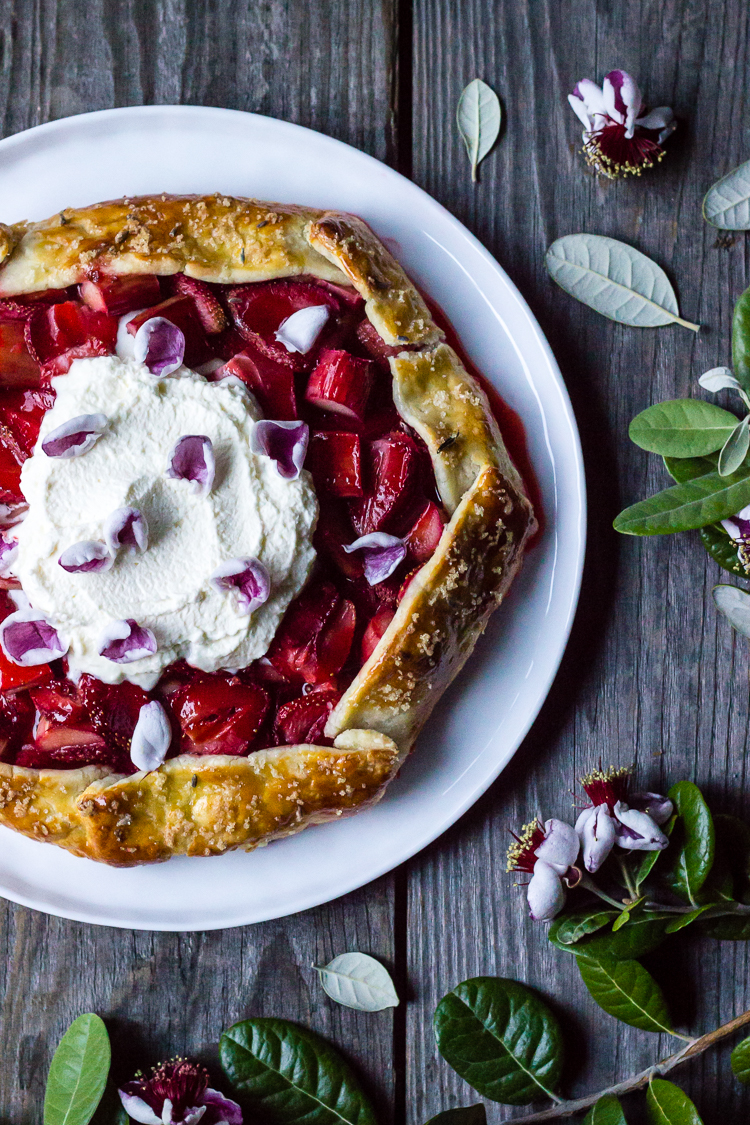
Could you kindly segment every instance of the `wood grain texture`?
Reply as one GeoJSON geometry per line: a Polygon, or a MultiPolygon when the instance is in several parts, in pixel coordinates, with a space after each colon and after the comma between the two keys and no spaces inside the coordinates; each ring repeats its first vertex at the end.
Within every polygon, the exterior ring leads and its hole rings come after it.
{"type": "MultiPolygon", "coordinates": [[[[216,1047],[221,1030],[249,1014],[284,1016],[319,1030],[348,1054],[372,1094],[384,1123],[391,1121],[395,1079],[392,1011],[368,1015],[338,1007],[324,995],[311,966],[350,948],[370,952],[393,966],[395,877],[387,877],[365,890],[303,915],[249,928],[199,934],[148,934],[81,925],[5,904],[0,905],[0,1120],[8,1125],[39,1125],[47,1070],[54,1047],[72,1018],[90,1009],[104,1016],[113,1037],[114,1079],[124,1080],[137,1068],[180,1052],[205,1058],[218,1080],[216,1047]]],[[[330,133],[383,159],[393,158],[395,147],[395,18],[392,3],[359,0],[338,6],[317,0],[288,4],[281,0],[215,3],[177,0],[71,0],[13,3],[0,2],[0,124],[4,136],[57,117],[119,105],[178,102],[217,105],[272,114],[330,133]]]]}
{"type": "MultiPolygon", "coordinates": [[[[576,972],[574,958],[548,947],[543,928],[526,920],[521,895],[504,869],[508,832],[539,812],[569,818],[576,778],[597,762],[637,763],[640,781],[660,790],[682,776],[702,784],[718,810],[749,813],[746,768],[750,650],[713,611],[710,590],[723,573],[704,554],[696,534],[645,540],[617,537],[610,522],[620,508],[666,485],[662,467],[627,441],[627,424],[635,413],[655,401],[696,392],[699,373],[728,359],[732,303],[749,282],[746,239],[740,235],[728,250],[716,248],[716,231],[702,223],[700,201],[709,184],[748,156],[748,16],[746,6],[733,0],[668,0],[664,2],[416,0],[414,8],[414,178],[462,219],[496,255],[529,301],[561,365],[581,429],[589,489],[589,546],[580,608],[564,663],[543,712],[510,768],[460,824],[411,864],[408,898],[409,976],[419,993],[408,1014],[408,1123],[422,1122],[440,1109],[471,1101],[470,1091],[437,1056],[430,1021],[437,999],[458,980],[483,972],[515,977],[543,989],[560,1013],[570,1046],[566,1085],[570,1093],[599,1088],[672,1050],[669,1042],[613,1023],[594,1006],[576,972]],[[635,331],[607,321],[565,295],[546,275],[543,252],[556,237],[580,230],[621,238],[657,259],[676,284],[684,315],[707,326],[698,337],[680,327],[635,331]],[[638,179],[614,184],[595,180],[579,155],[581,131],[565,96],[584,75],[598,80],[617,65],[636,75],[650,104],[671,104],[682,121],[662,166],[638,179]],[[503,99],[506,125],[476,188],[452,117],[461,88],[477,75],[491,84],[503,99]]],[[[686,936],[667,957],[651,959],[682,1025],[698,1033],[750,1006],[750,952],[746,944],[699,942],[686,936]]],[[[689,1065],[679,1076],[709,1124],[747,1119],[750,1096],[730,1075],[727,1047],[689,1065]]],[[[514,1119],[523,1112],[492,1108],[490,1122],[514,1119]]]]}

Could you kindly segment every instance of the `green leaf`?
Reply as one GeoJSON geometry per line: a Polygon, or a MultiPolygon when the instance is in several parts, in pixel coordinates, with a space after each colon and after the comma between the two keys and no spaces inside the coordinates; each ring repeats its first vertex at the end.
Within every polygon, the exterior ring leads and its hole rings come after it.
{"type": "Polygon", "coordinates": [[[732,540],[720,525],[712,524],[698,530],[703,544],[707,552],[722,568],[735,575],[746,579],[750,578],[750,573],[746,571],[738,556],[738,543],[732,540]]]}
{"type": "Polygon", "coordinates": [[[711,403],[698,399],[678,399],[658,403],[639,413],[630,423],[629,438],[639,447],[666,457],[683,458],[701,457],[721,449],[737,427],[738,419],[734,414],[711,403]]]}
{"type": "Polygon", "coordinates": [[[475,79],[465,87],[460,96],[457,109],[457,123],[471,162],[472,181],[476,182],[478,165],[488,154],[497,140],[501,126],[502,112],[500,102],[493,89],[480,79],[475,79]]]}
{"type": "Polygon", "coordinates": [[[641,913],[631,918],[627,925],[615,933],[594,934],[583,938],[573,945],[567,945],[558,940],[559,919],[555,919],[548,930],[548,940],[557,947],[575,955],[579,958],[614,958],[631,959],[643,956],[659,946],[664,941],[666,922],[661,915],[641,913]]]}
{"type": "Polygon", "coordinates": [[[725,584],[720,584],[713,588],[713,596],[716,607],[727,619],[732,627],[743,636],[750,638],[750,593],[740,588],[725,584]]]}
{"type": "Polygon", "coordinates": [[[664,996],[658,984],[642,965],[636,960],[615,960],[610,958],[595,961],[587,958],[578,958],[578,967],[582,978],[594,1000],[604,1011],[625,1023],[645,1031],[672,1033],[671,1022],[664,996]]]}
{"type": "Polygon", "coordinates": [[[103,1095],[111,1062],[111,1054],[109,1038],[105,1025],[98,1015],[89,1012],[75,1019],[62,1038],[53,1057],[48,1076],[45,1096],[43,1118],[44,1125],[88,1125],[103,1095]]]}
{"type": "Polygon", "coordinates": [[[678,323],[697,332],[700,326],[681,319],[674,290],[665,273],[656,263],[629,245],[611,238],[578,232],[556,240],[547,251],[546,264],[550,275],[568,293],[598,312],[617,322],[637,327],[655,327],[678,323]]]}
{"type": "Polygon", "coordinates": [[[750,1084],[750,1036],[737,1043],[731,1054],[731,1067],[734,1074],[742,1084],[750,1084]]]}
{"type": "Polygon", "coordinates": [[[396,1006],[400,1003],[392,980],[386,968],[378,961],[365,953],[352,952],[338,955],[325,967],[314,966],[319,975],[324,990],[334,1001],[351,1008],[364,1011],[373,1012],[396,1006]]]}
{"type": "Polygon", "coordinates": [[[645,500],[638,502],[621,512],[614,521],[615,529],[625,534],[642,535],[668,534],[698,528],[732,516],[750,502],[750,466],[744,464],[738,471],[727,477],[721,477],[717,471],[675,485],[645,500]]]}
{"type": "Polygon", "coordinates": [[[713,904],[709,903],[696,908],[689,912],[675,916],[666,926],[666,933],[670,934],[678,932],[688,926],[699,918],[703,913],[711,908],[713,904]]]}
{"type": "Polygon", "coordinates": [[[556,943],[566,946],[576,944],[584,937],[601,929],[618,917],[617,911],[612,910],[592,910],[561,915],[556,923],[556,943]]]}
{"type": "Polygon", "coordinates": [[[679,1087],[663,1079],[652,1078],[649,1084],[646,1101],[648,1125],[704,1125],[693,1103],[679,1087]]]}
{"type": "Polygon", "coordinates": [[[670,852],[672,862],[670,871],[666,876],[673,891],[694,906],[698,906],[697,896],[708,876],[714,860],[715,846],[715,836],[712,817],[707,805],[699,789],[691,782],[686,780],[677,783],[670,789],[668,795],[675,805],[678,821],[671,839],[670,852]]]}
{"type": "Polygon", "coordinates": [[[735,376],[745,390],[750,390],[750,287],[741,294],[734,307],[732,327],[732,358],[735,376]]]}
{"type": "Polygon", "coordinates": [[[675,481],[681,483],[706,475],[716,470],[718,462],[718,455],[714,454],[705,457],[683,458],[663,458],[665,467],[675,481]]]}
{"type": "Polygon", "coordinates": [[[486,1125],[486,1111],[484,1105],[478,1104],[471,1106],[447,1110],[435,1116],[428,1121],[426,1125],[486,1125]]]}
{"type": "Polygon", "coordinates": [[[596,1102],[584,1120],[583,1125],[628,1125],[619,1102],[613,1095],[605,1095],[596,1102]]]}
{"type": "Polygon", "coordinates": [[[282,1019],[258,1017],[239,1022],[223,1033],[220,1043],[221,1064],[229,1080],[253,1110],[262,1111],[273,1125],[369,1125],[376,1125],[374,1110],[348,1065],[332,1047],[313,1032],[282,1019]]]}
{"type": "Polygon", "coordinates": [[[710,187],[703,201],[703,215],[706,221],[719,229],[734,230],[750,229],[750,161],[746,161],[710,187]]]}
{"type": "Polygon", "coordinates": [[[529,988],[511,980],[489,977],[477,977],[459,984],[441,1000],[435,1012],[434,1026],[438,1049],[451,1067],[485,1098],[510,1105],[525,1105],[544,1096],[551,1097],[560,1078],[563,1058],[563,1039],[557,1019],[541,998],[529,988]]]}
{"type": "Polygon", "coordinates": [[[743,463],[750,447],[750,431],[748,427],[749,417],[744,417],[735,427],[723,446],[719,454],[718,471],[720,476],[726,477],[738,470],[743,463]]]}

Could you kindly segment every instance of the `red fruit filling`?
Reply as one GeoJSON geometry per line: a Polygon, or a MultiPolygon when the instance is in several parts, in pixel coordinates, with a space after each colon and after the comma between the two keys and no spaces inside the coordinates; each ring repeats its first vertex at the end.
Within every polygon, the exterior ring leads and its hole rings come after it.
{"type": "MultiPolygon", "coordinates": [[[[112,686],[84,674],[76,685],[66,679],[64,661],[25,669],[14,664],[0,651],[0,759],[35,768],[68,768],[97,763],[131,774],[130,742],[142,705],[157,698],[169,713],[174,733],[169,753],[242,755],[270,745],[328,744],[325,727],[338,699],[381,640],[411,579],[436,548],[445,523],[427,450],[394,409],[387,358],[403,349],[385,345],[364,314],[363,299],[352,289],[308,277],[228,287],[179,276],[136,275],[122,278],[97,276],[69,289],[0,301],[0,504],[21,504],[20,467],[35,447],[42,418],[55,399],[48,379],[66,373],[75,358],[114,353],[119,316],[142,309],[127,325],[131,335],[152,316],[162,316],[179,326],[186,338],[186,364],[195,367],[215,358],[224,364],[206,378],[238,377],[249,387],[266,419],[307,421],[311,432],[306,467],[313,476],[321,512],[313,540],[318,556],[311,579],[287,610],[266,656],[241,672],[207,674],[181,662],[168,668],[150,694],[127,682],[112,686]],[[408,555],[390,578],[371,587],[366,581],[362,553],[343,550],[359,536],[381,530],[405,539],[408,555]],[[275,338],[282,323],[300,309],[321,305],[327,308],[329,317],[308,353],[293,353],[275,338]]],[[[0,620],[15,608],[0,590],[0,620]]]]}

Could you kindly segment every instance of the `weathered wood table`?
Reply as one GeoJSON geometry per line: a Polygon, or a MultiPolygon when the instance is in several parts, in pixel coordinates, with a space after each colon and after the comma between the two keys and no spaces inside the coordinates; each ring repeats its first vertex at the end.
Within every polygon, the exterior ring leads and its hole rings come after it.
{"type": "MultiPolygon", "coordinates": [[[[627,442],[631,415],[656,400],[688,394],[702,370],[728,361],[731,305],[750,280],[745,237],[724,248],[701,219],[700,200],[710,183],[750,155],[748,8],[744,0],[326,0],[2,0],[0,92],[3,136],[57,117],[114,106],[185,102],[256,111],[301,123],[360,147],[411,176],[462,219],[499,258],[531,304],[561,364],[581,429],[589,487],[589,550],[578,617],[562,668],[539,718],[509,769],[461,822],[415,860],[357,893],[305,914],[243,929],[197,934],[151,934],[85,926],[3,904],[0,934],[0,1118],[9,1125],[39,1125],[48,1060],[62,1031],[81,1010],[102,1013],[113,1035],[115,1076],[174,1053],[197,1054],[213,1065],[219,1032],[248,1014],[280,1015],[310,1025],[341,1046],[356,1063],[377,1102],[382,1122],[421,1123],[442,1108],[471,1102],[471,1092],[437,1056],[430,1024],[436,1001],[455,983],[477,972],[513,976],[542,988],[560,1011],[570,1046],[566,1085],[571,1092],[599,1088],[669,1052],[671,1044],[616,1023],[593,1006],[570,958],[547,945],[543,928],[530,923],[504,869],[507,832],[537,812],[569,817],[575,779],[594,763],[637,761],[642,781],[660,790],[684,775],[704,785],[718,810],[748,815],[745,791],[750,650],[713,611],[709,591],[719,575],[694,535],[643,541],[618,538],[610,524],[619,508],[663,484],[658,464],[627,442]],[[699,336],[678,327],[655,331],[621,328],[579,305],[554,286],[544,269],[544,250],[554,238],[579,229],[619,237],[646,251],[669,270],[686,316],[706,326],[699,336]],[[565,94],[583,75],[598,79],[615,65],[634,73],[652,104],[671,104],[682,121],[663,165],[640,181],[596,182],[577,155],[581,132],[565,94]],[[405,1003],[393,1012],[363,1015],[329,1003],[309,966],[353,947],[372,952],[390,964],[405,1003]],[[461,87],[479,75],[500,92],[506,116],[501,142],[474,187],[453,118],[461,87]]],[[[686,941],[654,966],[682,1024],[695,1032],[715,1026],[750,1005],[750,951],[745,944],[686,941]]],[[[682,1069],[679,1079],[698,1102],[707,1124],[747,1121],[750,1098],[732,1078],[725,1046],[682,1069]]],[[[506,1121],[513,1112],[492,1106],[489,1121],[506,1121]]]]}

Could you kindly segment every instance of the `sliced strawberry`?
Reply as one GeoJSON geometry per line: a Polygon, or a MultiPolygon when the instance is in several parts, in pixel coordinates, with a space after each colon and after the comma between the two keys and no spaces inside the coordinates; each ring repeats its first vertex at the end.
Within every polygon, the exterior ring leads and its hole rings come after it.
{"type": "Polygon", "coordinates": [[[17,388],[37,388],[42,384],[40,366],[32,355],[27,344],[25,322],[20,320],[0,320],[0,387],[17,388]]]}
{"type": "Polygon", "coordinates": [[[80,677],[78,684],[78,697],[90,719],[94,730],[100,734],[110,748],[129,761],[129,750],[133,732],[142,706],[149,702],[149,696],[139,687],[127,681],[117,684],[106,684],[90,675],[85,674],[80,677]]]}
{"type": "Polygon", "coordinates": [[[340,497],[356,498],[364,495],[362,468],[361,441],[357,434],[344,431],[326,431],[313,434],[309,447],[308,458],[308,467],[312,473],[316,488],[340,497]]]}
{"type": "Polygon", "coordinates": [[[407,547],[412,558],[421,563],[425,562],[432,556],[441,538],[444,526],[444,517],[439,507],[429,500],[426,506],[411,529],[406,537],[407,547]]]}
{"type": "Polygon", "coordinates": [[[276,340],[276,332],[284,321],[295,312],[308,307],[327,304],[332,315],[339,311],[340,305],[333,293],[309,282],[296,280],[279,280],[238,286],[228,290],[227,303],[236,327],[247,340],[254,343],[269,356],[298,370],[307,370],[313,361],[315,348],[309,353],[290,353],[283,344],[276,340]]]}
{"type": "Polygon", "coordinates": [[[23,498],[20,488],[20,482],[22,458],[19,458],[19,445],[5,426],[0,431],[0,505],[15,505],[23,502],[23,498]]]}
{"type": "Polygon", "coordinates": [[[298,418],[294,382],[294,374],[292,368],[269,357],[253,345],[249,345],[243,351],[236,355],[214,374],[213,379],[220,379],[228,375],[235,375],[242,380],[257,399],[263,413],[267,418],[289,421],[298,418]]]}
{"type": "Polygon", "coordinates": [[[127,331],[133,336],[147,320],[157,317],[163,317],[178,326],[185,336],[185,363],[193,367],[199,365],[212,357],[212,351],[208,344],[203,326],[200,320],[194,301],[189,296],[177,295],[145,310],[128,322],[127,331]]]}
{"type": "Polygon", "coordinates": [[[171,289],[177,294],[188,296],[194,303],[199,318],[205,332],[209,335],[213,335],[223,332],[227,326],[227,317],[215,291],[208,283],[181,273],[173,275],[169,280],[171,289]]]}
{"type": "Polygon", "coordinates": [[[303,280],[325,290],[336,297],[342,306],[351,309],[355,309],[361,307],[364,302],[364,298],[352,287],[339,284],[318,278],[314,278],[306,275],[299,280],[303,280]]]}
{"type": "Polygon", "coordinates": [[[224,674],[206,675],[178,690],[171,697],[170,703],[182,730],[182,752],[197,754],[225,754],[238,755],[247,753],[264,720],[269,704],[269,695],[260,685],[244,683],[238,679],[224,674]]]}
{"type": "Polygon", "coordinates": [[[17,691],[6,694],[0,694],[0,760],[12,761],[16,754],[25,743],[31,743],[33,736],[33,729],[36,719],[36,712],[27,692],[17,691]]]}
{"type": "Polygon", "coordinates": [[[331,740],[325,737],[324,732],[329,715],[340,697],[340,693],[336,691],[326,690],[313,692],[293,700],[279,708],[274,725],[274,734],[278,745],[318,744],[331,745],[331,740]]]}
{"type": "Polygon", "coordinates": [[[405,433],[394,432],[370,444],[370,481],[365,499],[350,502],[350,512],[353,524],[360,536],[376,531],[393,530],[399,516],[413,503],[413,490],[419,474],[419,456],[416,443],[405,433]]]}
{"type": "Polygon", "coordinates": [[[70,722],[58,722],[43,714],[37,724],[34,741],[37,750],[53,755],[57,752],[75,748],[79,751],[82,763],[98,760],[98,753],[105,749],[107,745],[105,739],[94,730],[92,725],[84,719],[81,724],[70,722]]]}
{"type": "Polygon", "coordinates": [[[50,409],[54,402],[54,392],[47,390],[13,390],[0,394],[0,425],[8,429],[20,450],[28,457],[31,453],[36,443],[44,414],[50,409]]]}
{"type": "Polygon", "coordinates": [[[320,635],[317,647],[317,658],[319,673],[314,682],[319,683],[333,678],[341,669],[347,661],[355,634],[357,617],[355,607],[352,601],[342,599],[320,635]]]}
{"type": "Polygon", "coordinates": [[[349,544],[354,537],[351,522],[343,508],[334,501],[329,500],[321,507],[313,541],[316,550],[326,557],[348,579],[354,582],[363,579],[364,569],[361,552],[346,553],[343,548],[343,544],[349,544]]]}
{"type": "Polygon", "coordinates": [[[82,301],[93,310],[104,313],[110,316],[119,317],[135,310],[154,305],[160,301],[161,293],[158,276],[147,274],[134,274],[120,277],[102,277],[97,280],[87,280],[79,285],[79,293],[82,301]]]}
{"type": "Polygon", "coordinates": [[[387,629],[395,615],[395,608],[384,605],[378,611],[368,624],[363,636],[361,644],[361,658],[363,664],[367,661],[387,629]]]}
{"type": "Polygon", "coordinates": [[[356,330],[356,336],[363,349],[376,360],[385,360],[390,357],[397,355],[408,348],[406,342],[395,346],[387,345],[370,321],[366,318],[361,321],[356,330]]]}
{"type": "Polygon", "coordinates": [[[332,412],[352,421],[364,420],[367,403],[374,379],[374,367],[371,361],[359,358],[339,349],[326,349],[321,352],[318,362],[309,379],[305,395],[307,402],[321,409],[332,412]]]}
{"type": "Polygon", "coordinates": [[[42,717],[37,727],[35,745],[25,745],[16,758],[16,765],[36,769],[71,769],[93,764],[110,766],[121,773],[134,772],[134,768],[130,762],[114,754],[103,738],[91,730],[57,725],[42,717]]]}
{"type": "Polygon", "coordinates": [[[290,605],[267,653],[270,662],[286,679],[316,683],[326,682],[339,672],[349,654],[356,624],[356,612],[353,604],[341,598],[333,584],[325,580],[313,583],[290,605]]]}
{"type": "Polygon", "coordinates": [[[62,680],[31,688],[29,693],[32,701],[38,711],[52,721],[59,723],[69,721],[85,723],[88,719],[88,714],[82,702],[77,696],[75,687],[69,680],[62,680]]]}
{"type": "Polygon", "coordinates": [[[32,356],[40,363],[44,380],[67,372],[74,359],[111,354],[115,347],[117,331],[117,319],[78,302],[66,301],[43,309],[39,308],[25,326],[25,337],[27,346],[32,356]]]}

